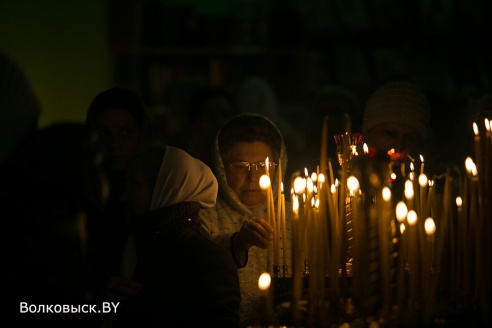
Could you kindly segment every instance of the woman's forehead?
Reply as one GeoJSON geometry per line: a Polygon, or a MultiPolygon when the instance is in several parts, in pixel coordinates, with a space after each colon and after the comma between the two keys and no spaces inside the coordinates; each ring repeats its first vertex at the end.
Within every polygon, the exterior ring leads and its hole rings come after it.
{"type": "Polygon", "coordinates": [[[272,155],[271,148],[264,142],[260,141],[248,142],[242,141],[237,143],[229,149],[228,156],[230,158],[250,158],[250,157],[254,158],[258,157],[263,160],[267,157],[272,155]]]}

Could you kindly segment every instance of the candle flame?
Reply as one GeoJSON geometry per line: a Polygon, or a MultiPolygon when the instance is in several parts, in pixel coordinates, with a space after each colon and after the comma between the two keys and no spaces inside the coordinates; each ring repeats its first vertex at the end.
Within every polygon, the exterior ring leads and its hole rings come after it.
{"type": "Polygon", "coordinates": [[[304,168],[305,177],[307,178],[309,176],[307,168],[304,168]]]}
{"type": "Polygon", "coordinates": [[[258,281],[258,286],[260,290],[265,291],[269,289],[270,287],[271,281],[271,277],[269,273],[265,272],[261,274],[258,281]]]}
{"type": "Polygon", "coordinates": [[[410,210],[407,215],[407,220],[408,224],[413,226],[414,225],[417,223],[418,218],[417,214],[414,210],[410,210]]]}
{"type": "Polygon", "coordinates": [[[406,199],[410,199],[409,200],[413,199],[414,195],[414,191],[412,182],[410,180],[406,180],[405,184],[405,188],[404,192],[406,199]]]}
{"type": "Polygon", "coordinates": [[[472,159],[470,158],[472,157],[467,157],[465,160],[465,167],[467,171],[467,172],[471,173],[471,172],[475,166],[475,165],[472,159]]]}
{"type": "Polygon", "coordinates": [[[297,214],[298,214],[299,208],[299,201],[296,195],[293,195],[293,201],[292,208],[294,213],[297,214]]]}
{"type": "Polygon", "coordinates": [[[402,223],[400,225],[400,233],[403,235],[405,231],[405,225],[406,224],[402,223]]]}
{"type": "Polygon", "coordinates": [[[333,195],[336,191],[336,187],[335,184],[332,184],[330,190],[333,195]]]}
{"type": "Polygon", "coordinates": [[[425,162],[424,161],[424,158],[421,154],[420,156],[419,154],[421,163],[425,162]]]}
{"type": "Polygon", "coordinates": [[[423,189],[428,183],[428,179],[426,175],[424,174],[420,174],[419,177],[419,184],[423,189]]]}
{"type": "Polygon", "coordinates": [[[307,190],[308,192],[312,193],[314,189],[314,184],[312,179],[311,178],[307,178],[306,180],[306,184],[307,190]]]}
{"type": "Polygon", "coordinates": [[[390,176],[392,180],[395,180],[397,176],[396,175],[393,171],[390,176]]]}
{"type": "Polygon", "coordinates": [[[473,125],[473,129],[475,136],[478,136],[479,134],[478,126],[474,121],[473,125]]]}
{"type": "Polygon", "coordinates": [[[318,178],[318,180],[320,183],[324,183],[325,181],[325,175],[322,173],[321,172],[318,178]]]}
{"type": "Polygon", "coordinates": [[[459,207],[461,207],[463,202],[461,197],[459,196],[457,196],[456,199],[456,205],[459,207]]]}
{"type": "Polygon", "coordinates": [[[311,175],[311,180],[314,182],[316,182],[318,178],[317,174],[315,173],[317,172],[313,172],[311,175]]]}
{"type": "Polygon", "coordinates": [[[413,173],[414,169],[414,163],[412,162],[410,162],[410,169],[413,173]]]}
{"type": "Polygon", "coordinates": [[[434,234],[436,230],[436,226],[434,220],[430,217],[429,217],[425,220],[424,227],[425,225],[425,230],[427,235],[430,236],[434,234]]]}
{"type": "Polygon", "coordinates": [[[369,149],[366,143],[364,143],[363,146],[363,150],[364,154],[368,154],[369,150],[369,149]]]}
{"type": "Polygon", "coordinates": [[[397,219],[399,222],[403,222],[407,215],[408,211],[407,205],[402,201],[401,201],[397,203],[396,210],[396,215],[397,219]]]}
{"type": "Polygon", "coordinates": [[[382,191],[382,196],[384,201],[389,202],[391,199],[391,191],[389,187],[384,187],[382,191]]]}
{"type": "Polygon", "coordinates": [[[303,193],[306,187],[306,183],[305,179],[299,176],[294,179],[294,190],[295,194],[299,194],[303,193]]]}
{"type": "Polygon", "coordinates": [[[265,174],[260,177],[259,182],[260,187],[262,190],[266,190],[270,187],[271,183],[270,178],[266,175],[265,174]]]}
{"type": "Polygon", "coordinates": [[[357,178],[353,176],[350,176],[347,180],[347,186],[351,192],[352,193],[358,189],[359,189],[359,182],[357,178]]]}
{"type": "Polygon", "coordinates": [[[490,122],[488,118],[485,118],[484,121],[485,127],[487,132],[490,132],[491,130],[491,126],[490,122]]]}

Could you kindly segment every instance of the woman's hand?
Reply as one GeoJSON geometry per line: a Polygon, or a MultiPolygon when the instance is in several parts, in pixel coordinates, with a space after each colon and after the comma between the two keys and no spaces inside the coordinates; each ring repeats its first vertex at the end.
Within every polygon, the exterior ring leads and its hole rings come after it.
{"type": "Polygon", "coordinates": [[[240,231],[234,239],[236,252],[244,252],[249,250],[252,246],[256,246],[265,249],[268,245],[273,239],[273,229],[269,223],[265,220],[260,218],[255,217],[244,221],[240,231]]]}
{"type": "Polygon", "coordinates": [[[106,297],[111,301],[124,301],[133,296],[137,294],[144,287],[140,284],[130,279],[117,276],[112,276],[109,281],[107,288],[106,297]]]}

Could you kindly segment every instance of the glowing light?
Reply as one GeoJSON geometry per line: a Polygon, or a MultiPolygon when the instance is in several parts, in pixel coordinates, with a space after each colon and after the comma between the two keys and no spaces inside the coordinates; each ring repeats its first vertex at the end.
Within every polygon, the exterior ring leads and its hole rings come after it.
{"type": "Polygon", "coordinates": [[[316,182],[318,178],[317,174],[314,172],[311,174],[311,180],[314,182],[316,182]]]}
{"type": "Polygon", "coordinates": [[[414,191],[412,182],[409,180],[408,179],[405,183],[405,188],[404,192],[406,199],[410,199],[409,200],[413,199],[414,195],[414,191]]]}
{"type": "Polygon", "coordinates": [[[295,178],[294,183],[294,191],[296,194],[300,194],[304,192],[306,187],[306,182],[304,178],[298,176],[298,177],[295,178]]]}
{"type": "Polygon", "coordinates": [[[399,222],[403,222],[405,219],[408,213],[408,209],[406,204],[402,201],[401,201],[397,203],[396,210],[396,215],[397,219],[399,222]]]}
{"type": "Polygon", "coordinates": [[[434,220],[430,217],[429,217],[425,220],[424,227],[425,225],[425,230],[427,235],[430,236],[434,234],[436,230],[436,226],[434,220]]]}
{"type": "Polygon", "coordinates": [[[478,136],[479,134],[478,126],[474,121],[473,125],[473,129],[475,136],[478,136]]]}
{"type": "Polygon", "coordinates": [[[324,183],[325,181],[325,175],[321,173],[318,177],[318,181],[321,183],[324,183]]]}
{"type": "Polygon", "coordinates": [[[314,184],[312,179],[311,178],[307,178],[306,184],[307,190],[310,193],[312,193],[314,189],[314,184]]]}
{"type": "Polygon", "coordinates": [[[382,191],[382,196],[384,201],[389,202],[391,199],[391,192],[390,188],[386,187],[384,187],[382,191]]]}
{"type": "Polygon", "coordinates": [[[295,196],[293,197],[293,201],[292,208],[294,213],[297,214],[298,214],[299,210],[299,201],[297,197],[295,196]]]}
{"type": "Polygon", "coordinates": [[[400,225],[400,233],[403,235],[405,231],[406,227],[405,229],[405,225],[406,224],[402,223],[400,225]]]}
{"type": "Polygon", "coordinates": [[[262,190],[266,190],[270,187],[271,183],[270,178],[266,175],[262,175],[260,178],[259,183],[260,187],[262,190]]]}
{"type": "Polygon", "coordinates": [[[457,196],[456,199],[456,205],[459,207],[461,207],[463,202],[461,197],[459,196],[457,196]]]}
{"type": "Polygon", "coordinates": [[[408,224],[413,226],[414,225],[416,224],[418,219],[417,214],[414,210],[412,210],[408,212],[407,216],[407,220],[408,224]]]}
{"type": "Polygon", "coordinates": [[[426,175],[424,174],[420,174],[419,177],[419,184],[422,188],[426,187],[428,183],[428,179],[426,175]]]}
{"type": "Polygon", "coordinates": [[[269,289],[270,287],[271,281],[271,277],[269,273],[264,272],[264,273],[261,274],[258,281],[258,286],[260,290],[265,291],[269,289]]]}
{"type": "Polygon", "coordinates": [[[351,192],[353,192],[359,189],[359,182],[357,178],[353,176],[350,176],[347,180],[347,186],[351,192]]]}

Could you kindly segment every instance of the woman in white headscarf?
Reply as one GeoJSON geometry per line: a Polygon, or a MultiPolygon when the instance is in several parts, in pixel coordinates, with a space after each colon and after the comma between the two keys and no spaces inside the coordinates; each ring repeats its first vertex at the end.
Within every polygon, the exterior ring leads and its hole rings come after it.
{"type": "MultiPolygon", "coordinates": [[[[216,206],[199,211],[200,215],[207,229],[218,243],[229,249],[238,268],[241,291],[240,319],[243,326],[258,324],[261,316],[261,295],[258,286],[259,276],[266,271],[271,272],[273,267],[267,267],[267,257],[268,245],[272,243],[272,237],[273,229],[267,220],[265,197],[259,185],[259,179],[266,169],[265,159],[269,157],[269,170],[272,181],[272,186],[278,186],[278,172],[279,166],[283,172],[279,175],[283,177],[287,163],[286,149],[280,132],[274,124],[267,118],[259,114],[248,113],[237,115],[228,120],[221,128],[217,135],[213,155],[213,168],[219,183],[219,194],[216,206]]],[[[287,218],[286,264],[290,267],[291,255],[290,220],[287,218]]],[[[273,188],[274,199],[277,197],[277,188],[273,188]]],[[[283,241],[281,241],[281,250],[283,254],[283,241]]]]}
{"type": "Polygon", "coordinates": [[[198,214],[200,209],[214,206],[217,193],[217,182],[208,166],[178,148],[157,146],[143,151],[131,164],[128,174],[128,212],[131,216],[133,231],[125,249],[122,264],[122,273],[124,280],[140,284],[118,310],[113,322],[113,327],[135,327],[164,326],[195,327],[204,324],[217,327],[235,327],[239,324],[238,310],[240,299],[238,277],[236,269],[226,250],[215,243],[201,226],[198,214]]]}

